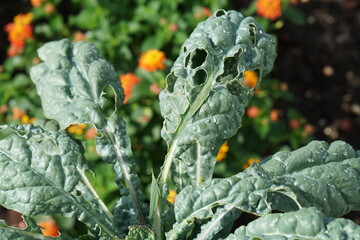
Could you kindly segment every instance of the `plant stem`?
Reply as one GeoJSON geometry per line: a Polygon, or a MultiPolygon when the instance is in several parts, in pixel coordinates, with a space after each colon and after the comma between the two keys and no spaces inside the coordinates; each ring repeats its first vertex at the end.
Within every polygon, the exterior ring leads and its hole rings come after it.
{"type": "Polygon", "coordinates": [[[111,222],[113,221],[113,216],[107,207],[97,194],[90,182],[82,170],[77,167],[77,169],[83,181],[83,182],[89,190],[90,192],[99,204],[99,205],[111,222]]]}
{"type": "Polygon", "coordinates": [[[121,152],[119,148],[119,144],[113,134],[108,127],[105,127],[105,136],[109,141],[115,150],[115,151],[119,165],[124,176],[124,180],[127,188],[128,188],[130,195],[136,208],[138,212],[138,219],[140,223],[145,223],[145,219],[142,213],[142,209],[139,202],[138,198],[136,194],[132,183],[130,177],[129,173],[126,168],[126,165],[122,156],[121,152]]]}

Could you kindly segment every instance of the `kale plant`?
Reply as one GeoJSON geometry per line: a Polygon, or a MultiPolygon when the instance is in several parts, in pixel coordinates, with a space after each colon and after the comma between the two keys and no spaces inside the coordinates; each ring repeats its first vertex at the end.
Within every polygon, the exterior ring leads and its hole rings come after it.
{"type": "MultiPolygon", "coordinates": [[[[200,23],[185,43],[166,80],[167,85],[160,95],[160,107],[165,122],[161,133],[168,146],[168,151],[159,177],[152,176],[150,207],[144,200],[140,180],[135,171],[135,165],[125,123],[118,112],[124,98],[123,90],[112,66],[102,58],[94,46],[85,42],[74,43],[64,40],[47,43],[38,52],[43,63],[32,68],[31,77],[41,98],[44,114],[48,120],[37,121],[36,125],[0,125],[0,204],[23,214],[27,225],[26,229],[13,228],[0,221],[0,239],[52,239],[42,235],[34,220],[33,216],[61,214],[66,217],[75,217],[88,227],[88,233],[79,239],[124,239],[128,240],[195,239],[200,240],[223,239],[312,239],[360,239],[360,227],[350,220],[338,218],[351,211],[360,211],[360,153],[344,142],[337,141],[330,144],[320,141],[313,141],[306,146],[292,152],[279,152],[231,177],[219,179],[212,178],[217,153],[221,145],[239,130],[245,106],[255,91],[243,84],[243,73],[247,70],[257,71],[261,78],[271,70],[276,54],[273,40],[252,17],[245,18],[235,11],[220,10],[204,22],[200,23]],[[82,145],[68,135],[65,129],[71,125],[85,123],[92,124],[97,130],[96,149],[103,160],[112,165],[116,175],[115,179],[121,196],[113,212],[101,201],[86,175],[87,166],[82,145]],[[246,226],[235,227],[234,223],[244,212],[261,216],[246,226]],[[107,115],[105,89],[110,87],[114,97],[114,105],[111,114],[107,115]],[[166,201],[170,184],[176,185],[178,194],[174,206],[166,201]]],[[[76,239],[62,233],[57,239],[76,239]]]]}

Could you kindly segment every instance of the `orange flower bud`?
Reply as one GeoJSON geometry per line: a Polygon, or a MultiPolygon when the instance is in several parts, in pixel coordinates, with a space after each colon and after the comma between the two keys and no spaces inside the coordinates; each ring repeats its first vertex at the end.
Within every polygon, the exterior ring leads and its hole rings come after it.
{"type": "Polygon", "coordinates": [[[97,133],[96,129],[92,127],[93,128],[90,128],[86,131],[85,136],[86,139],[93,139],[97,134],[97,133]]]}
{"type": "Polygon", "coordinates": [[[278,120],[279,116],[279,111],[278,109],[275,109],[271,110],[270,116],[270,120],[274,122],[276,122],[278,120]]]}
{"type": "Polygon", "coordinates": [[[48,220],[44,221],[41,221],[36,224],[42,228],[40,229],[43,235],[49,237],[56,237],[60,235],[59,232],[59,228],[54,220],[48,220]]]}
{"type": "Polygon", "coordinates": [[[293,129],[296,129],[300,127],[300,122],[296,119],[290,119],[288,125],[289,123],[289,127],[293,129]]]}
{"type": "Polygon", "coordinates": [[[259,108],[255,106],[251,106],[246,110],[246,114],[251,118],[255,118],[259,116],[260,112],[259,108]]]}
{"type": "Polygon", "coordinates": [[[254,71],[252,71],[248,70],[250,71],[245,71],[244,74],[244,79],[243,81],[244,85],[248,86],[251,89],[255,87],[258,81],[258,76],[256,72],[254,71]]]}
{"type": "Polygon", "coordinates": [[[243,168],[244,170],[252,165],[253,162],[257,162],[257,163],[261,161],[260,159],[256,158],[249,158],[245,164],[244,163],[243,168]]]}
{"type": "Polygon", "coordinates": [[[177,194],[175,190],[170,190],[168,195],[167,197],[167,201],[168,201],[173,204],[175,203],[176,198],[177,194]]]}
{"type": "Polygon", "coordinates": [[[227,152],[229,151],[229,147],[227,142],[225,142],[220,148],[216,158],[216,162],[219,162],[223,160],[227,157],[227,152]]]}

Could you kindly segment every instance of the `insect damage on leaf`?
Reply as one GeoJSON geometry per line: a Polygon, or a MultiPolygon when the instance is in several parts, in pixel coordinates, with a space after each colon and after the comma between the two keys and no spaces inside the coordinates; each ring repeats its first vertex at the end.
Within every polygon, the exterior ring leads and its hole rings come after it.
{"type": "Polygon", "coordinates": [[[200,23],[183,45],[180,54],[166,79],[166,88],[160,93],[160,102],[161,112],[165,120],[162,131],[162,136],[167,142],[169,151],[164,165],[161,182],[165,182],[172,167],[171,173],[174,181],[180,190],[189,183],[196,185],[211,179],[216,156],[219,148],[226,140],[235,134],[241,125],[241,119],[244,113],[244,106],[253,94],[254,89],[244,85],[244,71],[251,70],[259,72],[260,78],[271,70],[275,58],[274,43],[271,36],[265,33],[261,26],[251,17],[244,18],[239,12],[219,10],[211,17],[204,22],[200,23]]]}

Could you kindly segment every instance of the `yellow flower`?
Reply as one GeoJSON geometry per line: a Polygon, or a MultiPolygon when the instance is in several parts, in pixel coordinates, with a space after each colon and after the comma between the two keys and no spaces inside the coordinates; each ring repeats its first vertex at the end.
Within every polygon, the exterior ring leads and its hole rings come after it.
{"type": "Polygon", "coordinates": [[[227,152],[229,151],[229,147],[227,142],[225,142],[220,148],[216,158],[216,162],[219,162],[223,160],[227,157],[227,152]]]}
{"type": "Polygon", "coordinates": [[[140,56],[140,58],[138,64],[139,67],[147,71],[153,71],[166,69],[164,63],[166,59],[164,52],[163,52],[159,50],[148,50],[140,56]]]}
{"type": "Polygon", "coordinates": [[[251,89],[255,87],[257,82],[258,82],[258,76],[256,72],[255,71],[251,71],[249,70],[244,72],[244,79],[243,81],[244,85],[248,86],[251,89]]]}
{"type": "Polygon", "coordinates": [[[82,135],[84,132],[84,130],[87,126],[87,124],[74,124],[70,126],[69,126],[67,130],[69,133],[78,135],[82,135]]]}
{"type": "Polygon", "coordinates": [[[168,195],[167,197],[167,201],[168,201],[173,204],[175,203],[176,198],[177,194],[175,190],[170,190],[168,195]]]}
{"type": "Polygon", "coordinates": [[[120,79],[123,90],[124,90],[125,98],[123,102],[124,104],[127,103],[131,96],[133,89],[134,88],[136,84],[140,83],[141,80],[135,74],[131,73],[127,73],[127,74],[120,75],[120,79]]]}
{"type": "Polygon", "coordinates": [[[31,118],[26,114],[25,114],[21,117],[20,121],[21,119],[22,124],[32,124],[34,123],[36,119],[35,118],[31,118]]]}
{"type": "Polygon", "coordinates": [[[260,162],[260,159],[256,158],[249,158],[245,164],[243,166],[244,171],[246,168],[250,167],[253,162],[258,162],[256,163],[260,162]]]}
{"type": "Polygon", "coordinates": [[[274,20],[281,16],[282,15],[281,4],[281,0],[257,0],[255,4],[255,5],[257,9],[257,13],[261,16],[270,20],[274,20]]]}

